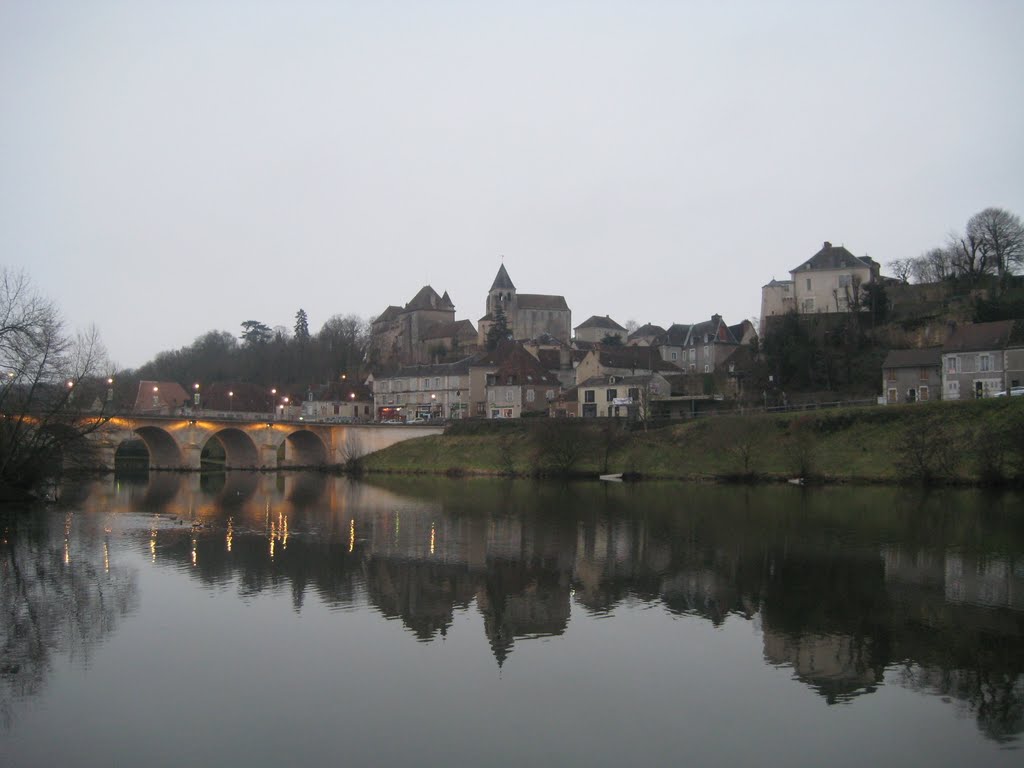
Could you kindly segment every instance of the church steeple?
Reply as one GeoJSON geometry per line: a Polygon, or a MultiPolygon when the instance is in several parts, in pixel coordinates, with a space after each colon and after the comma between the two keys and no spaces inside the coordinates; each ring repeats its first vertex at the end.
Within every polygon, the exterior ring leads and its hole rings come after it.
{"type": "Polygon", "coordinates": [[[503,263],[502,263],[489,291],[493,292],[497,290],[509,290],[514,291],[515,287],[510,278],[505,268],[503,263]]]}

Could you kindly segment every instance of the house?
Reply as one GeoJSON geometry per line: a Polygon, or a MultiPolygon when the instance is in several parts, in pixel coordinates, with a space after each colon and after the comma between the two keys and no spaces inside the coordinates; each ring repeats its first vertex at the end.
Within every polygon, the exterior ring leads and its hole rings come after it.
{"type": "Polygon", "coordinates": [[[192,397],[184,389],[181,385],[175,382],[146,380],[139,382],[136,398],[132,410],[135,414],[160,415],[172,415],[184,406],[192,406],[194,402],[192,397]]]}
{"type": "Polygon", "coordinates": [[[525,350],[521,344],[509,342],[499,345],[497,358],[498,364],[494,370],[486,374],[486,387],[487,417],[492,418],[518,418],[529,412],[547,412],[550,403],[554,401],[561,388],[558,378],[547,371],[535,357],[525,350]]]}
{"type": "Polygon", "coordinates": [[[636,419],[646,419],[651,412],[653,404],[658,399],[669,394],[670,386],[665,376],[658,371],[635,375],[623,375],[609,374],[590,377],[578,386],[578,392],[580,415],[585,418],[609,418],[628,417],[636,419]]]}
{"type": "Polygon", "coordinates": [[[571,313],[564,297],[559,295],[533,294],[519,294],[502,263],[486,298],[486,313],[478,322],[478,343],[480,347],[485,346],[488,333],[498,314],[503,314],[513,339],[522,341],[549,335],[566,344],[570,341],[571,325],[571,313]]]}
{"type": "Polygon", "coordinates": [[[721,315],[715,314],[710,320],[691,325],[682,349],[684,355],[677,364],[684,370],[690,373],[713,373],[719,369],[724,361],[739,347],[740,343],[733,335],[729,327],[724,322],[721,315]]]}
{"type": "Polygon", "coordinates": [[[810,258],[790,271],[791,280],[783,281],[773,280],[762,287],[762,305],[760,323],[762,336],[766,331],[766,318],[795,310],[801,314],[856,311],[860,308],[860,286],[879,280],[880,265],[868,256],[857,257],[843,246],[834,246],[826,240],[822,248],[810,258]]]}
{"type": "Polygon", "coordinates": [[[942,363],[940,348],[928,348],[924,349],[902,349],[890,350],[882,366],[882,388],[886,404],[921,402],[941,399],[942,387],[941,369],[942,363]]]}
{"type": "Polygon", "coordinates": [[[665,360],[682,368],[685,355],[684,348],[688,339],[691,325],[674,323],[666,330],[664,339],[659,346],[661,357],[665,360]]]}
{"type": "Polygon", "coordinates": [[[579,385],[591,378],[610,375],[627,376],[643,375],[656,372],[665,373],[681,373],[680,368],[664,360],[656,349],[649,347],[628,346],[624,347],[606,347],[594,349],[586,352],[576,367],[576,383],[579,385]]]}
{"type": "Polygon", "coordinates": [[[460,419],[470,416],[470,364],[474,357],[468,357],[457,362],[403,366],[388,375],[377,375],[372,381],[374,419],[380,421],[411,421],[415,419],[460,419]]]}
{"type": "Polygon", "coordinates": [[[589,318],[574,329],[576,340],[593,344],[606,342],[609,337],[618,339],[619,343],[626,344],[628,336],[627,330],[607,315],[602,317],[594,315],[589,318]]]}
{"type": "Polygon", "coordinates": [[[579,413],[578,402],[578,387],[572,386],[559,392],[549,406],[549,415],[558,418],[569,418],[578,417],[579,413]]]}
{"type": "Polygon", "coordinates": [[[1005,320],[992,322],[961,325],[953,331],[942,348],[942,398],[952,400],[988,397],[1018,385],[1024,377],[1024,320],[1005,320]]]}
{"type": "Polygon", "coordinates": [[[308,388],[305,399],[300,404],[300,418],[307,421],[335,422],[368,421],[373,419],[373,393],[371,388],[365,385],[341,381],[308,388]]]}
{"type": "Polygon", "coordinates": [[[651,323],[647,323],[629,334],[626,343],[631,346],[659,346],[667,342],[667,334],[666,329],[651,323]]]}

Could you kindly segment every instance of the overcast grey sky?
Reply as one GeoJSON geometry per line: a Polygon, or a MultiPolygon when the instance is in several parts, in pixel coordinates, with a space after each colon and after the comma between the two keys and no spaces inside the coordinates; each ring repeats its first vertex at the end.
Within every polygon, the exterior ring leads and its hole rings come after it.
{"type": "Polygon", "coordinates": [[[315,331],[333,314],[377,315],[389,304],[405,304],[425,282],[451,294],[459,318],[477,322],[501,257],[520,292],[563,294],[577,324],[594,314],[661,324],[699,321],[718,311],[731,323],[759,313],[760,285],[789,271],[828,240],[882,262],[922,253],[983,208],[994,204],[1024,215],[1024,2],[943,2],[344,2],[5,0],[0,3],[0,251],[3,265],[24,267],[74,326],[97,324],[115,362],[130,368],[215,328],[237,334],[244,319],[291,327],[301,306],[315,331]]]}

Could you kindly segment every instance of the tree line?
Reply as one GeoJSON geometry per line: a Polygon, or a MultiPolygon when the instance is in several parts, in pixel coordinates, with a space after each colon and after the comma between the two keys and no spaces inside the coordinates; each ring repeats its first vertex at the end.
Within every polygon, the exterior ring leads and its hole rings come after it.
{"type": "Polygon", "coordinates": [[[1005,290],[1012,274],[1024,268],[1024,226],[1018,216],[1002,208],[990,207],[974,215],[969,219],[963,232],[954,231],[949,233],[944,244],[931,249],[916,257],[895,259],[886,265],[895,277],[905,283],[931,283],[954,279],[966,281],[969,285],[976,285],[987,277],[994,277],[997,290],[1005,290]]]}

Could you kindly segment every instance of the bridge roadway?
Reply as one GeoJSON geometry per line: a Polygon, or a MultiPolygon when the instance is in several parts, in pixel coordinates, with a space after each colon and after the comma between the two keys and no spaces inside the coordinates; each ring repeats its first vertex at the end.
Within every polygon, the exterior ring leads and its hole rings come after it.
{"type": "Polygon", "coordinates": [[[119,416],[112,418],[89,437],[98,447],[97,464],[112,470],[118,448],[128,441],[141,439],[148,448],[150,469],[183,470],[200,470],[202,452],[211,439],[216,438],[224,448],[226,469],[274,469],[284,467],[324,467],[344,464],[350,459],[364,456],[408,439],[444,433],[441,425],[340,424],[298,421],[277,421],[197,415],[193,417],[119,416]]]}

